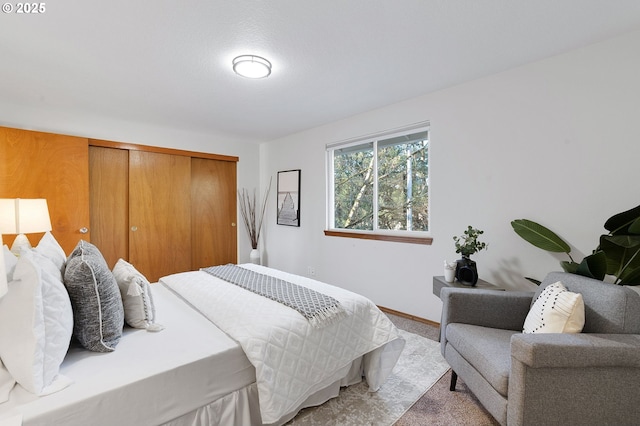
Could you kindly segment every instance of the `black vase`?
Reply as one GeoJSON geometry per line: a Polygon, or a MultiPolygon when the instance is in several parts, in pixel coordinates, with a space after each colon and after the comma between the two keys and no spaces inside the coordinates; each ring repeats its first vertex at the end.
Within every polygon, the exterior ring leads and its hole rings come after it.
{"type": "Polygon", "coordinates": [[[475,286],[478,280],[478,275],[477,271],[476,262],[472,260],[468,257],[463,256],[462,258],[456,261],[456,278],[461,284],[469,286],[475,286]]]}

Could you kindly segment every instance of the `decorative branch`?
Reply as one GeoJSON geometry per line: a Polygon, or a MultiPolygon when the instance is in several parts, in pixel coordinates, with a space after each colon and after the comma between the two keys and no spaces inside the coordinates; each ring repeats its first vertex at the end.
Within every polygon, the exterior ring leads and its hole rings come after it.
{"type": "Polygon", "coordinates": [[[246,229],[251,241],[251,245],[253,249],[257,249],[259,240],[264,217],[266,210],[267,202],[271,187],[272,179],[270,179],[269,185],[266,191],[262,204],[260,212],[257,211],[257,196],[255,188],[251,197],[249,193],[245,188],[238,190],[238,199],[240,203],[240,210],[246,229]]]}

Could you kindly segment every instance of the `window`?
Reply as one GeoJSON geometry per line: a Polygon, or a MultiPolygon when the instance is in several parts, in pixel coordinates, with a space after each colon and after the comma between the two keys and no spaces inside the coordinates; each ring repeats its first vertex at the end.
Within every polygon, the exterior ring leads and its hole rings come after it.
{"type": "Polygon", "coordinates": [[[420,127],[357,140],[329,145],[327,148],[329,179],[328,225],[330,229],[360,232],[385,234],[425,236],[429,229],[429,164],[428,160],[429,136],[428,126],[423,123],[420,127]]]}

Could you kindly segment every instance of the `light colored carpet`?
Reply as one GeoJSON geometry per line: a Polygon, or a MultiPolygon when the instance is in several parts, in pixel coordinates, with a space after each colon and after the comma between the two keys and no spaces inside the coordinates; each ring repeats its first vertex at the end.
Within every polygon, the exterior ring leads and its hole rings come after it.
{"type": "Polygon", "coordinates": [[[341,390],[340,395],[320,406],[306,409],[300,412],[287,426],[328,426],[332,425],[349,426],[389,426],[396,422],[419,398],[448,371],[449,367],[440,354],[440,347],[438,343],[415,334],[399,330],[406,341],[405,347],[393,372],[378,392],[369,392],[365,382],[341,390]]]}

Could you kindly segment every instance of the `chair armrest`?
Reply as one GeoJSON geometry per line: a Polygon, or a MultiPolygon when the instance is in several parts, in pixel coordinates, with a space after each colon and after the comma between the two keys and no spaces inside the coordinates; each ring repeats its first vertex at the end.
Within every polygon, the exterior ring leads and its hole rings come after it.
{"type": "Polygon", "coordinates": [[[511,336],[511,366],[508,387],[507,423],[514,426],[532,424],[637,424],[640,412],[636,389],[640,379],[640,335],[624,334],[522,334],[511,336]]]}
{"type": "Polygon", "coordinates": [[[521,331],[526,317],[529,311],[534,292],[499,291],[493,290],[467,289],[448,287],[443,287],[439,296],[443,302],[440,330],[440,340],[443,353],[447,341],[446,336],[446,326],[451,323],[463,323],[495,328],[521,331]]]}
{"type": "Polygon", "coordinates": [[[597,367],[629,367],[640,368],[640,335],[628,334],[601,334],[579,333],[575,334],[559,333],[542,333],[538,334],[519,334],[511,337],[511,357],[531,368],[574,368],[597,367]]]}

